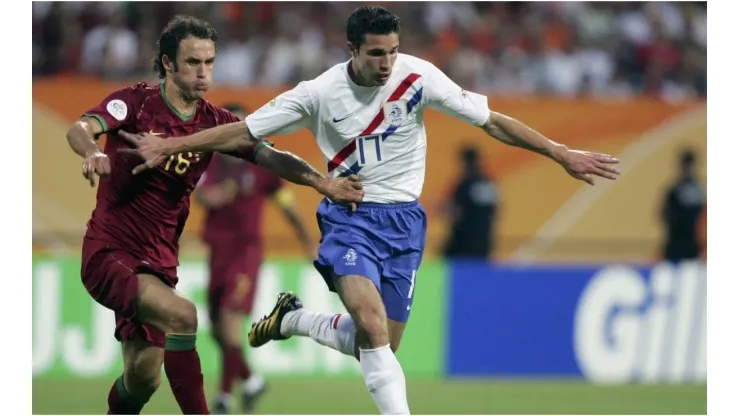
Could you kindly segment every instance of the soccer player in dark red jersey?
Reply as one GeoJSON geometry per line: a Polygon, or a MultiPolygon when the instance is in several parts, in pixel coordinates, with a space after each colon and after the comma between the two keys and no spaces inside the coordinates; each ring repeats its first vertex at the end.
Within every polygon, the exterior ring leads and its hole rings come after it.
{"type": "MultiPolygon", "coordinates": [[[[212,413],[227,414],[231,400],[232,385],[237,378],[244,381],[241,389],[242,411],[251,413],[257,400],[265,390],[265,382],[259,375],[253,374],[243,355],[242,348],[244,319],[251,313],[263,256],[261,223],[265,202],[270,199],[275,202],[291,225],[311,261],[316,258],[316,246],[311,240],[305,225],[294,208],[292,191],[277,174],[261,167],[230,156],[216,154],[195,191],[196,200],[207,210],[203,231],[203,240],[209,248],[209,267],[208,307],[214,338],[221,350],[221,371],[220,394],[211,408],[212,413]]],[[[245,109],[237,104],[228,104],[223,107],[243,119],[246,115],[245,109]]]]}
{"type": "MultiPolygon", "coordinates": [[[[159,385],[162,364],[175,398],[184,414],[208,414],[200,362],[196,347],[197,317],[195,305],[176,292],[179,240],[189,213],[190,195],[209,163],[213,153],[187,152],[173,154],[155,167],[135,176],[134,169],[143,162],[136,154],[124,152],[130,147],[121,131],[148,132],[163,139],[190,134],[219,125],[240,122],[239,118],[202,98],[210,86],[215,58],[217,34],[211,25],[197,18],[179,16],[171,20],[161,33],[155,67],[164,82],[153,87],[142,83],[115,91],[83,115],[68,131],[67,138],[72,149],[84,159],[82,166],[83,175],[94,185],[95,176],[101,176],[96,206],[89,221],[83,242],[81,274],[83,284],[96,301],[116,313],[115,337],[122,342],[124,373],[111,387],[108,399],[109,414],[138,414],[159,385]],[[107,136],[104,152],[97,147],[96,139],[105,132],[107,136]]],[[[298,184],[313,187],[322,194],[331,195],[346,203],[361,202],[363,193],[355,178],[343,181],[328,180],[296,156],[270,148],[269,142],[255,140],[229,154],[278,172],[283,177],[298,184]]]]}

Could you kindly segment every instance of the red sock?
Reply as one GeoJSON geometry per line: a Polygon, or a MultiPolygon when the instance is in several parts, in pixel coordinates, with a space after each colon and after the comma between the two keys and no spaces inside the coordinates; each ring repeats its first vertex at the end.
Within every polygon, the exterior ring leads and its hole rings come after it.
{"type": "Polygon", "coordinates": [[[138,415],[141,411],[148,400],[148,399],[135,398],[126,391],[123,381],[123,374],[113,384],[110,390],[108,398],[108,404],[109,408],[107,414],[112,415],[138,415]]]}
{"type": "Polygon", "coordinates": [[[195,348],[196,334],[167,334],[166,341],[164,363],[165,372],[167,376],[174,396],[183,414],[209,414],[203,386],[203,378],[199,356],[195,348]]]}
{"type": "Polygon", "coordinates": [[[242,380],[248,380],[251,376],[251,371],[244,357],[242,347],[232,347],[234,350],[233,356],[234,355],[233,361],[234,366],[238,369],[238,377],[242,380]]]}
{"type": "Polygon", "coordinates": [[[227,345],[222,347],[221,392],[223,393],[230,394],[232,389],[233,381],[237,378],[244,380],[248,379],[251,375],[251,372],[243,356],[242,348],[235,346],[229,346],[227,345]]]}
{"type": "Polygon", "coordinates": [[[223,345],[222,350],[221,387],[221,393],[224,394],[230,395],[231,393],[233,382],[239,374],[239,368],[234,365],[234,347],[224,346],[223,345]]]}

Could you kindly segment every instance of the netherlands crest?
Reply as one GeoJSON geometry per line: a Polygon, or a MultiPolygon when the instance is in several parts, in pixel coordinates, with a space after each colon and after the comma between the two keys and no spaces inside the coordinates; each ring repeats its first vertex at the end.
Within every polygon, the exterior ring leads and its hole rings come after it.
{"type": "Polygon", "coordinates": [[[398,127],[405,121],[408,115],[407,109],[407,105],[406,100],[399,100],[386,103],[383,107],[385,120],[390,125],[398,127]]]}

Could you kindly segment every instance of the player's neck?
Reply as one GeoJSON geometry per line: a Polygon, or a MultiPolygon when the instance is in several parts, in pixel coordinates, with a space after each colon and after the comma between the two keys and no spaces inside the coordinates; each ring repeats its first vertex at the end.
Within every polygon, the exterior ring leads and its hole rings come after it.
{"type": "Polygon", "coordinates": [[[355,60],[351,59],[350,63],[348,66],[347,71],[350,78],[356,85],[363,87],[372,87],[371,83],[367,81],[362,78],[359,71],[356,67],[355,60]]]}
{"type": "Polygon", "coordinates": [[[189,117],[193,115],[197,108],[198,100],[193,101],[185,100],[182,95],[179,89],[172,81],[166,80],[162,85],[161,93],[169,106],[183,117],[189,117]]]}

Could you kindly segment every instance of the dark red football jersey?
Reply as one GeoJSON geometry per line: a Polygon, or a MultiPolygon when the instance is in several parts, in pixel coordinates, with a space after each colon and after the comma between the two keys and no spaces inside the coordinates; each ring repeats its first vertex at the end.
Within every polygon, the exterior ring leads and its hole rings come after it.
{"type": "MultiPolygon", "coordinates": [[[[123,249],[158,267],[173,267],[178,265],[178,242],[190,210],[190,196],[212,158],[212,153],[198,153],[190,152],[174,155],[159,166],[136,175],[132,175],[133,168],[143,162],[138,156],[118,153],[118,149],[132,147],[129,143],[116,133],[120,130],[131,132],[148,132],[165,138],[188,135],[214,126],[240,121],[234,114],[216,107],[205,99],[200,101],[194,114],[190,116],[181,115],[167,100],[164,93],[164,84],[152,86],[141,83],[114,92],[84,114],[98,120],[108,134],[104,151],[111,163],[111,175],[100,179],[96,206],[87,225],[86,238],[105,241],[111,248],[123,249]]],[[[233,156],[254,162],[254,146],[233,156]]]]}
{"type": "Polygon", "coordinates": [[[225,206],[208,211],[204,225],[203,234],[204,240],[211,245],[217,245],[222,241],[230,245],[235,237],[246,243],[261,243],[261,218],[266,200],[274,195],[283,185],[281,178],[274,173],[259,166],[221,155],[214,155],[213,159],[199,186],[206,187],[230,182],[239,189],[238,193],[233,202],[225,206]]]}

